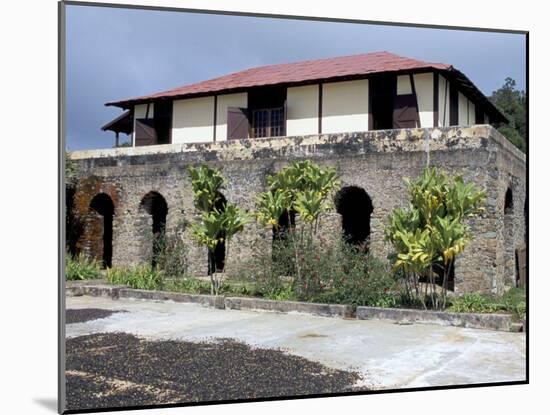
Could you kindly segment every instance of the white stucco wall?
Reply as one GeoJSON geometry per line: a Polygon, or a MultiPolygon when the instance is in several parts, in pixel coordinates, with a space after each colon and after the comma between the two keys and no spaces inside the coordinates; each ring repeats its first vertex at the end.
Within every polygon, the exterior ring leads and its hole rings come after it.
{"type": "Polygon", "coordinates": [[[410,81],[410,76],[408,75],[401,75],[397,77],[397,95],[403,95],[410,94],[412,93],[412,89],[410,81]]]}
{"type": "Polygon", "coordinates": [[[450,126],[450,86],[447,80],[442,76],[438,74],[439,80],[439,84],[438,88],[439,96],[438,102],[439,106],[438,112],[439,120],[439,126],[450,126]]]}
{"type": "Polygon", "coordinates": [[[214,130],[214,96],[178,100],[174,101],[173,107],[172,140],[173,143],[183,143],[212,142],[214,130]]]}
{"type": "Polygon", "coordinates": [[[462,93],[458,92],[458,124],[459,126],[463,126],[468,125],[468,101],[467,99],[462,93]]]}
{"type": "Polygon", "coordinates": [[[135,146],[135,120],[138,119],[142,119],[146,117],[146,114],[149,119],[154,117],[154,103],[150,103],[149,106],[149,113],[147,114],[147,105],[149,104],[143,104],[135,105],[134,108],[133,129],[132,136],[132,146],[135,146]]]}
{"type": "Polygon", "coordinates": [[[362,80],[348,81],[323,84],[322,121],[322,133],[334,133],[343,132],[364,131],[368,130],[368,105],[369,91],[368,80],[362,80]]]}
{"type": "Polygon", "coordinates": [[[308,86],[292,87],[287,89],[287,136],[299,135],[318,134],[319,91],[319,85],[306,85],[308,86]]]}
{"type": "Polygon", "coordinates": [[[415,91],[416,90],[419,113],[420,127],[424,128],[433,127],[433,73],[414,74],[415,91]]]}
{"type": "Polygon", "coordinates": [[[247,108],[248,102],[247,103],[248,98],[246,92],[242,93],[230,94],[222,95],[218,95],[217,100],[216,129],[216,141],[223,141],[227,140],[227,119],[228,107],[232,107],[247,108]]]}
{"type": "Polygon", "coordinates": [[[475,105],[472,101],[468,101],[469,116],[468,119],[468,125],[475,125],[475,105]]]}

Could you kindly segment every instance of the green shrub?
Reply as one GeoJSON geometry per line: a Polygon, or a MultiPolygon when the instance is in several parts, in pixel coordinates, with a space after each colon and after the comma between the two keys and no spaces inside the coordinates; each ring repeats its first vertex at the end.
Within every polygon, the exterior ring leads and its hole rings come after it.
{"type": "MultiPolygon", "coordinates": [[[[267,293],[277,293],[283,290],[288,284],[288,275],[292,275],[292,258],[294,254],[291,248],[278,241],[273,241],[273,254],[263,246],[259,245],[255,245],[251,256],[241,264],[240,270],[236,272],[240,280],[254,285],[259,296],[266,296],[267,293]]],[[[229,280],[233,279],[230,276],[229,280]]]]}
{"type": "Polygon", "coordinates": [[[66,258],[66,264],[65,271],[67,280],[76,280],[97,279],[101,278],[101,267],[100,262],[94,259],[91,259],[82,254],[74,257],[67,253],[66,258]]]}
{"type": "Polygon", "coordinates": [[[155,248],[154,247],[156,268],[163,271],[165,276],[168,278],[177,278],[185,276],[187,272],[188,266],[187,254],[188,250],[186,245],[182,237],[181,233],[187,225],[182,223],[179,227],[180,230],[172,233],[165,233],[154,240],[155,248]]]}
{"type": "Polygon", "coordinates": [[[297,249],[299,253],[296,258],[296,249],[289,240],[274,240],[271,253],[259,246],[244,267],[243,278],[255,282],[257,293],[265,298],[281,300],[296,300],[329,303],[341,303],[356,306],[363,305],[396,306],[400,303],[399,296],[394,293],[395,280],[389,272],[385,263],[366,253],[364,247],[355,246],[344,243],[338,244],[327,244],[321,239],[314,244],[314,249],[297,249]],[[296,267],[300,267],[300,279],[296,275],[296,267]]]}
{"type": "Polygon", "coordinates": [[[130,286],[130,288],[151,290],[162,289],[164,280],[161,272],[148,266],[138,266],[134,267],[117,267],[108,269],[107,274],[107,279],[109,283],[113,284],[130,286]]]}
{"type": "Polygon", "coordinates": [[[386,264],[374,256],[367,253],[363,247],[344,243],[328,250],[326,257],[323,261],[321,284],[323,291],[320,295],[313,297],[312,301],[316,301],[350,304],[354,307],[363,306],[395,307],[400,304],[399,296],[395,294],[395,281],[386,264]]]}

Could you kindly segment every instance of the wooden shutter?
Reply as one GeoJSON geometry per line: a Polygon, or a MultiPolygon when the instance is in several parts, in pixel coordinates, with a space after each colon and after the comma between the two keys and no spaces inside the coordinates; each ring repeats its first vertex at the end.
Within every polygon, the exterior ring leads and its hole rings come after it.
{"type": "Polygon", "coordinates": [[[248,138],[249,130],[248,110],[245,108],[232,107],[228,107],[227,122],[227,139],[239,139],[248,138]]]}
{"type": "Polygon", "coordinates": [[[157,144],[157,135],[154,127],[154,123],[153,119],[135,119],[135,146],[144,146],[157,144]]]}
{"type": "Polygon", "coordinates": [[[286,136],[287,134],[287,116],[288,112],[287,107],[287,100],[285,100],[283,106],[283,114],[282,127],[282,131],[281,136],[286,136]]]}
{"type": "Polygon", "coordinates": [[[396,95],[394,99],[393,120],[393,128],[399,129],[400,128],[414,128],[419,126],[419,120],[416,94],[407,94],[405,95],[396,95]]]}

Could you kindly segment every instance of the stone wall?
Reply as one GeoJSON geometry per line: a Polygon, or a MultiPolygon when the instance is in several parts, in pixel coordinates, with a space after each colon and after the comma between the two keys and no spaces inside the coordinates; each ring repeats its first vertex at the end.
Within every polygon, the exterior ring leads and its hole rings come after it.
{"type": "MultiPolygon", "coordinates": [[[[89,203],[96,193],[103,192],[111,196],[115,207],[113,223],[113,266],[151,262],[152,217],[139,208],[141,199],[150,191],[158,191],[168,204],[167,231],[173,230],[182,219],[192,223],[198,219],[186,167],[203,163],[221,169],[228,182],[223,193],[227,200],[248,211],[253,210],[257,194],[266,189],[266,175],[273,174],[293,160],[308,158],[324,166],[335,167],[343,186],[363,187],[372,200],[374,210],[371,219],[371,249],[378,256],[385,257],[391,248],[383,242],[383,225],[392,209],[408,203],[403,177],[417,177],[428,162],[450,172],[459,173],[488,191],[487,206],[483,217],[472,220],[473,241],[457,261],[455,271],[455,288],[457,292],[478,291],[501,292],[514,281],[514,248],[524,243],[524,207],[526,194],[525,173],[525,156],[511,145],[493,127],[484,126],[393,130],[338,134],[329,134],[256,140],[240,140],[203,144],[180,144],[74,152],[71,157],[78,163],[80,176],[75,198],[76,215],[83,218],[90,217],[89,203]],[[508,186],[513,192],[513,212],[504,219],[504,199],[508,186]]],[[[227,262],[227,271],[235,270],[255,247],[270,249],[271,231],[251,222],[233,241],[227,262]]],[[[207,253],[189,241],[191,272],[202,276],[207,273],[207,253]]],[[[89,254],[100,257],[99,244],[92,242],[102,237],[95,226],[90,230],[85,226],[79,243],[89,254]]],[[[340,232],[339,214],[334,211],[326,215],[322,229],[328,236],[340,232]]]]}

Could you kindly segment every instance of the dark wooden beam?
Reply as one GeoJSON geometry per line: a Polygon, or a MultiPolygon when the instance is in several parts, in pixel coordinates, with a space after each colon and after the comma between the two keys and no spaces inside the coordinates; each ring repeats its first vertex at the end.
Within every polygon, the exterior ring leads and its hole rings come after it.
{"type": "Polygon", "coordinates": [[[214,102],[213,121],[213,142],[216,142],[216,133],[217,115],[217,102],[218,96],[216,95],[214,95],[214,102]]]}
{"type": "Polygon", "coordinates": [[[436,71],[433,74],[433,127],[439,127],[439,75],[436,71]]]}
{"type": "Polygon", "coordinates": [[[321,82],[318,86],[318,134],[322,134],[322,110],[323,90],[323,85],[321,82]]]}

